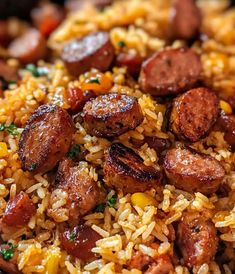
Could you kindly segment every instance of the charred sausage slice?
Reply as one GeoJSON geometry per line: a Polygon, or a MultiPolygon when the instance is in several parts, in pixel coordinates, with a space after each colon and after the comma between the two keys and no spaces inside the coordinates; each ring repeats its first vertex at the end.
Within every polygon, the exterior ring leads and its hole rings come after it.
{"type": "Polygon", "coordinates": [[[222,166],[217,160],[210,156],[198,153],[191,149],[174,148],[167,151],[164,160],[164,169],[168,178],[172,184],[178,188],[192,193],[195,192],[200,192],[204,194],[211,194],[215,192],[218,188],[225,174],[225,170],[222,166]]]}
{"type": "Polygon", "coordinates": [[[27,224],[32,216],[36,213],[36,209],[35,206],[27,194],[22,191],[18,194],[18,195],[9,201],[5,210],[2,220],[3,223],[9,226],[22,226],[27,224]]]}
{"type": "Polygon", "coordinates": [[[68,151],[72,140],[72,136],[75,130],[75,128],[71,118],[65,110],[58,106],[52,105],[42,105],[33,114],[28,121],[19,141],[19,155],[24,170],[38,172],[45,172],[54,168],[55,166],[68,151]]]}
{"type": "Polygon", "coordinates": [[[102,237],[90,227],[85,225],[81,225],[77,226],[72,229],[67,230],[62,234],[61,238],[61,242],[62,246],[68,253],[77,258],[78,258],[84,262],[86,262],[93,258],[94,258],[94,253],[92,253],[91,249],[96,246],[96,241],[100,240],[102,237]]]}
{"type": "Polygon", "coordinates": [[[105,32],[98,32],[89,35],[79,40],[73,40],[67,43],[64,47],[62,53],[62,58],[70,74],[77,76],[88,71],[92,68],[95,68],[103,72],[109,69],[111,63],[114,57],[115,52],[113,46],[110,41],[109,34],[105,32]]]}
{"type": "Polygon", "coordinates": [[[182,48],[177,49],[166,49],[160,52],[156,53],[142,64],[142,67],[139,80],[142,90],[156,96],[166,96],[172,94],[177,94],[181,92],[185,91],[193,87],[197,82],[200,78],[200,74],[202,69],[200,58],[192,49],[182,48]]]}
{"type": "Polygon", "coordinates": [[[143,59],[139,54],[135,53],[136,54],[126,53],[119,53],[116,59],[116,65],[122,67],[126,67],[127,71],[130,75],[134,77],[138,77],[139,74],[141,69],[141,65],[143,61],[143,59]]]}
{"type": "Polygon", "coordinates": [[[47,50],[46,41],[40,32],[35,29],[30,29],[25,33],[21,36],[12,41],[9,46],[9,53],[12,57],[20,60],[21,62],[26,63],[34,63],[38,61],[39,59],[43,59],[45,57],[47,50]]]}
{"type": "Polygon", "coordinates": [[[69,210],[69,219],[70,223],[77,223],[80,217],[88,212],[94,208],[98,204],[104,202],[105,198],[105,193],[103,189],[97,185],[97,183],[83,170],[78,166],[76,166],[74,162],[70,159],[64,159],[60,163],[56,179],[58,183],[58,187],[68,193],[67,203],[66,206],[69,210]]]}
{"type": "Polygon", "coordinates": [[[136,98],[131,96],[120,94],[116,94],[112,93],[114,94],[110,94],[99,96],[95,99],[87,102],[83,110],[84,114],[84,119],[86,128],[89,133],[96,136],[108,137],[112,137],[121,135],[129,130],[136,128],[143,120],[143,115],[137,100],[136,98]]]}
{"type": "Polygon", "coordinates": [[[191,39],[195,37],[199,32],[201,24],[202,18],[200,10],[197,6],[195,0],[173,0],[173,4],[172,6],[170,19],[171,23],[172,34],[173,38],[178,39],[190,40],[191,39]]]}
{"type": "Polygon", "coordinates": [[[105,153],[104,174],[105,180],[108,186],[113,187],[117,189],[121,189],[125,193],[129,193],[142,192],[153,187],[158,187],[160,183],[160,172],[151,166],[146,166],[141,158],[131,149],[125,146],[120,143],[114,143],[109,147],[105,153]]]}
{"type": "Polygon", "coordinates": [[[218,119],[213,129],[214,130],[220,131],[224,132],[224,138],[226,141],[230,146],[232,150],[235,150],[235,115],[228,115],[222,114],[218,119]]]}
{"type": "Polygon", "coordinates": [[[199,140],[207,134],[217,120],[219,113],[219,100],[217,96],[214,92],[209,89],[205,88],[199,88],[190,90],[184,94],[175,99],[172,110],[170,120],[171,128],[174,133],[181,139],[187,140],[193,142],[195,142],[199,140]]]}
{"type": "Polygon", "coordinates": [[[200,265],[210,262],[213,258],[216,252],[218,243],[218,239],[216,235],[216,230],[213,223],[209,220],[206,220],[205,218],[192,213],[187,213],[180,221],[178,225],[177,232],[177,240],[178,238],[177,244],[183,256],[185,263],[188,267],[192,267],[196,265],[200,265]]]}

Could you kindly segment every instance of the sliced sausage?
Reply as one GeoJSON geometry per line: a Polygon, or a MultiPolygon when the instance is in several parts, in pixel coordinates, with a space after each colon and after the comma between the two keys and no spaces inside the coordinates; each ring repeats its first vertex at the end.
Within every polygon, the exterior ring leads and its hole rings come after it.
{"type": "Polygon", "coordinates": [[[6,63],[4,61],[0,60],[0,78],[2,78],[7,81],[9,82],[10,81],[17,81],[19,80],[19,76],[16,68],[10,66],[6,63]]]}
{"type": "Polygon", "coordinates": [[[45,172],[53,169],[56,165],[68,151],[70,146],[75,128],[72,119],[65,110],[58,106],[54,105],[42,105],[33,114],[28,121],[19,141],[19,156],[24,170],[38,172],[45,172]]]}
{"type": "Polygon", "coordinates": [[[156,53],[142,64],[142,67],[139,80],[142,90],[156,96],[166,96],[172,94],[177,94],[181,92],[185,91],[193,87],[197,82],[200,78],[200,74],[202,69],[200,58],[192,49],[182,48],[177,49],[166,49],[160,52],[156,53]]]}
{"type": "Polygon", "coordinates": [[[180,39],[189,40],[195,37],[199,32],[202,20],[202,18],[200,10],[197,6],[195,0],[173,0],[173,4],[170,13],[170,18],[171,24],[170,24],[172,32],[172,38],[176,39],[180,39]]]}
{"type": "Polygon", "coordinates": [[[47,49],[46,42],[46,41],[42,35],[38,30],[34,29],[30,29],[25,33],[21,36],[12,41],[9,46],[9,53],[11,57],[18,59],[23,63],[34,63],[38,61],[39,59],[43,59],[45,57],[47,49]]]}
{"type": "Polygon", "coordinates": [[[177,135],[179,139],[195,142],[206,136],[209,131],[217,120],[219,113],[219,100],[217,96],[214,92],[209,89],[205,88],[196,88],[189,91],[175,99],[172,110],[170,118],[170,122],[172,131],[177,135]]]}
{"type": "Polygon", "coordinates": [[[6,274],[2,272],[1,271],[2,270],[8,274],[21,274],[23,273],[19,271],[16,264],[12,263],[14,262],[4,260],[1,256],[0,258],[0,273],[2,274],[6,274]]]}
{"type": "Polygon", "coordinates": [[[47,37],[48,36],[58,27],[63,20],[65,15],[64,14],[63,10],[56,5],[51,3],[46,3],[36,8],[31,11],[31,16],[33,23],[43,36],[47,37]]]}
{"type": "Polygon", "coordinates": [[[95,93],[93,91],[87,90],[83,91],[83,90],[77,87],[69,87],[66,94],[67,96],[67,100],[70,106],[70,109],[73,114],[75,114],[81,111],[82,111],[83,108],[86,102],[95,97],[95,93]]]}
{"type": "Polygon", "coordinates": [[[109,187],[113,187],[119,190],[120,189],[125,193],[129,193],[142,192],[153,187],[157,188],[160,184],[161,177],[160,172],[151,166],[146,166],[141,158],[131,149],[125,146],[120,143],[114,143],[106,150],[105,154],[104,171],[104,175],[106,183],[109,187]]]}
{"type": "Polygon", "coordinates": [[[27,194],[22,191],[18,194],[18,195],[9,201],[6,208],[2,218],[2,222],[7,225],[10,226],[22,226],[27,224],[32,216],[36,213],[36,209],[35,206],[27,194]]]}
{"type": "Polygon", "coordinates": [[[9,25],[7,20],[0,20],[0,46],[4,46],[3,47],[7,46],[11,39],[11,37],[9,31],[9,25]]]}
{"type": "Polygon", "coordinates": [[[230,115],[222,114],[218,119],[213,129],[213,130],[220,131],[224,132],[224,137],[225,141],[229,144],[232,150],[235,150],[235,115],[230,115]]]}
{"type": "Polygon", "coordinates": [[[94,253],[90,250],[96,245],[96,241],[100,240],[102,237],[90,227],[85,225],[81,225],[77,226],[72,229],[67,230],[62,234],[61,238],[61,242],[62,246],[68,253],[69,254],[77,258],[78,258],[84,262],[86,262],[93,258],[94,258],[94,253]]]}
{"type": "Polygon", "coordinates": [[[112,4],[113,0],[79,0],[81,1],[73,0],[66,0],[65,5],[66,9],[71,12],[75,12],[73,11],[81,9],[83,8],[85,4],[89,3],[95,6],[96,8],[101,9],[105,8],[107,6],[112,4]]]}
{"type": "MultiPolygon", "coordinates": [[[[170,256],[167,254],[161,254],[163,255],[158,254],[153,257],[151,257],[139,251],[137,251],[132,258],[129,265],[129,269],[137,269],[141,271],[145,274],[166,274],[171,273],[172,270],[173,272],[173,264],[172,264],[170,256]]],[[[151,243],[151,248],[156,249],[158,248],[158,244],[154,243],[152,245],[151,243]]]]}
{"type": "Polygon", "coordinates": [[[225,170],[222,166],[217,160],[210,156],[198,153],[191,149],[174,148],[167,151],[164,160],[164,169],[168,178],[172,184],[178,188],[192,193],[195,192],[200,192],[204,194],[211,194],[215,192],[218,188],[225,174],[225,170]]]}
{"type": "Polygon", "coordinates": [[[80,217],[88,212],[94,208],[98,204],[104,202],[105,198],[105,193],[103,189],[97,185],[97,183],[83,170],[78,166],[70,159],[65,159],[60,162],[56,180],[58,184],[58,188],[59,188],[67,192],[68,195],[66,207],[69,209],[69,219],[70,223],[77,223],[80,217]]]}
{"type": "Polygon", "coordinates": [[[118,136],[130,130],[135,128],[142,122],[144,118],[140,107],[136,98],[128,95],[118,94],[113,93],[111,94],[103,95],[99,96],[95,99],[87,102],[83,110],[84,116],[85,126],[88,132],[92,135],[104,137],[111,137],[118,136]]]}
{"type": "Polygon", "coordinates": [[[149,147],[154,149],[158,154],[162,153],[162,152],[171,146],[171,141],[170,143],[169,139],[160,138],[156,136],[144,136],[146,137],[142,140],[137,140],[132,138],[131,141],[131,143],[135,146],[133,147],[139,148],[145,144],[146,143],[147,143],[149,147]]]}
{"type": "Polygon", "coordinates": [[[141,69],[141,65],[143,61],[143,59],[139,54],[135,53],[119,53],[116,59],[116,65],[120,67],[126,67],[127,71],[131,76],[135,77],[139,76],[140,71],[141,69]]]}
{"type": "Polygon", "coordinates": [[[67,43],[64,47],[61,56],[70,74],[77,76],[88,71],[92,68],[96,68],[102,72],[108,70],[114,57],[115,51],[113,45],[112,45],[109,37],[109,33],[103,32],[96,32],[85,37],[79,40],[73,40],[67,43]]]}
{"type": "Polygon", "coordinates": [[[209,263],[213,258],[216,252],[218,244],[218,239],[216,235],[216,230],[213,223],[211,221],[192,213],[186,213],[179,222],[177,230],[177,244],[182,254],[185,263],[188,267],[192,267],[197,265],[201,265],[205,263],[209,263]]]}

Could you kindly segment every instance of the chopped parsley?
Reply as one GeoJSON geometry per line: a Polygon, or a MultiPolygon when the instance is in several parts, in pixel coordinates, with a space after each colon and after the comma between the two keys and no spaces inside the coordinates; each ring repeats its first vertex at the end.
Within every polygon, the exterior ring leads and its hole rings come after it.
{"type": "Polygon", "coordinates": [[[93,83],[100,84],[100,80],[97,78],[93,78],[89,80],[89,83],[93,83]]]}
{"type": "Polygon", "coordinates": [[[14,255],[14,249],[17,248],[17,245],[13,245],[12,243],[7,243],[5,244],[9,246],[9,248],[2,248],[0,249],[0,253],[2,256],[4,260],[8,261],[12,259],[14,255]]]}
{"type": "Polygon", "coordinates": [[[38,164],[34,163],[30,166],[30,171],[32,171],[36,169],[37,165],[38,164]]]}
{"type": "Polygon", "coordinates": [[[71,232],[71,234],[69,236],[69,240],[70,242],[74,242],[76,236],[76,232],[75,231],[71,232]]]}
{"type": "Polygon", "coordinates": [[[33,76],[37,77],[44,76],[48,74],[48,69],[44,67],[37,67],[33,64],[27,64],[26,66],[26,70],[28,70],[33,76]]]}
{"type": "Polygon", "coordinates": [[[80,146],[79,144],[76,144],[72,146],[71,150],[67,153],[67,157],[71,158],[72,159],[76,158],[80,152],[81,151],[80,146]]]}
{"type": "Polygon", "coordinates": [[[100,213],[104,212],[105,208],[105,204],[103,203],[98,205],[97,205],[94,210],[94,212],[98,212],[96,213],[102,212],[100,213]]]}
{"type": "Polygon", "coordinates": [[[110,207],[114,207],[114,206],[116,203],[117,198],[116,197],[114,194],[109,200],[108,198],[107,205],[110,207]]]}
{"type": "Polygon", "coordinates": [[[126,43],[123,41],[119,41],[118,44],[119,47],[122,48],[126,46],[126,43]]]}
{"type": "Polygon", "coordinates": [[[17,135],[19,134],[17,126],[14,124],[8,125],[8,126],[4,124],[0,124],[0,131],[5,131],[10,134],[13,135],[17,135]]]}

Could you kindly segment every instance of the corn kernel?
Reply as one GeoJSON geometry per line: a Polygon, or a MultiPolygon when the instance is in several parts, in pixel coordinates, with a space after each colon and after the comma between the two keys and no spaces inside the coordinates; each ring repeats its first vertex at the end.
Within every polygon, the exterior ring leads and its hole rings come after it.
{"type": "Polygon", "coordinates": [[[230,104],[223,100],[220,100],[220,107],[225,114],[232,114],[232,109],[230,105],[230,104]]]}
{"type": "Polygon", "coordinates": [[[60,252],[59,248],[55,247],[52,247],[47,251],[45,271],[44,273],[47,274],[56,274],[58,273],[58,269],[60,257],[60,252]]]}
{"type": "Polygon", "coordinates": [[[7,144],[4,142],[0,142],[0,157],[4,157],[8,155],[8,153],[7,144]]]}
{"type": "Polygon", "coordinates": [[[157,203],[155,199],[151,196],[145,193],[134,193],[131,197],[131,201],[134,206],[137,206],[143,209],[147,206],[157,206],[157,203]]]}

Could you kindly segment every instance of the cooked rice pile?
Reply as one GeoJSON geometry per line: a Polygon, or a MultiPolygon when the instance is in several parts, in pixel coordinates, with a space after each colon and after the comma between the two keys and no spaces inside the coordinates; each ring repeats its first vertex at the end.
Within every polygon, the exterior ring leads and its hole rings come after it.
{"type": "MultiPolygon", "coordinates": [[[[37,213],[30,221],[27,227],[4,230],[3,239],[18,245],[18,267],[24,273],[97,273],[101,274],[124,273],[140,274],[139,270],[127,271],[125,267],[132,257],[134,251],[139,250],[148,255],[172,253],[174,243],[172,239],[172,224],[181,218],[183,212],[191,211],[203,213],[213,221],[219,233],[220,240],[225,247],[221,259],[226,258],[227,263],[222,265],[224,273],[234,273],[235,269],[235,154],[230,152],[221,132],[212,132],[207,138],[193,144],[194,148],[218,159],[227,170],[223,185],[231,190],[226,197],[220,198],[215,194],[209,198],[198,192],[193,195],[177,189],[170,185],[163,186],[156,191],[152,190],[147,193],[156,199],[156,206],[148,206],[143,209],[132,205],[129,195],[118,194],[117,202],[114,207],[106,207],[104,213],[94,213],[83,217],[84,221],[103,237],[92,251],[100,256],[95,261],[83,266],[78,259],[73,258],[60,248],[59,233],[68,217],[66,210],[63,206],[66,202],[66,194],[61,191],[50,191],[47,175],[38,174],[34,176],[27,172],[22,171],[17,152],[19,137],[0,131],[0,142],[6,142],[8,150],[7,156],[0,158],[0,214],[4,212],[8,195],[13,198],[21,189],[28,193],[37,207],[37,213]],[[158,250],[153,249],[147,245],[156,238],[160,243],[158,250]],[[48,211],[48,204],[52,205],[48,211]]],[[[75,36],[82,36],[97,30],[111,30],[111,39],[118,52],[118,41],[125,41],[127,51],[136,51],[145,56],[165,46],[164,36],[168,15],[169,1],[153,0],[132,0],[118,2],[101,13],[88,5],[83,12],[72,13],[63,24],[50,38],[49,45],[59,51],[64,42],[75,36]]],[[[210,13],[204,23],[204,27],[213,37],[203,44],[202,48],[197,43],[193,46],[202,53],[205,80],[226,99],[235,88],[235,47],[233,43],[235,35],[234,21],[235,9],[225,12],[226,1],[200,1],[202,8],[208,14],[207,3],[211,5],[210,13]]],[[[76,85],[81,79],[71,79],[61,61],[57,61],[52,65],[42,63],[38,64],[49,67],[49,76],[36,78],[22,70],[23,79],[18,87],[12,86],[11,90],[5,92],[4,98],[0,100],[0,123],[16,124],[21,130],[30,116],[39,105],[50,102],[57,103],[67,109],[64,93],[66,87],[72,83],[76,85]]],[[[144,114],[144,122],[135,129],[124,134],[118,138],[120,142],[135,149],[129,139],[143,140],[145,135],[153,135],[173,140],[171,135],[162,132],[163,120],[165,108],[150,96],[141,93],[137,84],[126,77],[125,69],[115,68],[108,74],[115,83],[111,91],[129,94],[136,96],[144,114]]],[[[107,139],[89,136],[81,123],[77,122],[77,131],[74,137],[74,143],[80,144],[83,150],[88,150],[85,161],[79,163],[80,167],[97,181],[103,165],[104,150],[111,144],[107,139]]],[[[137,152],[143,159],[146,165],[158,165],[158,154],[145,143],[137,152]]],[[[216,261],[193,268],[193,273],[222,273],[216,261]]],[[[189,273],[188,269],[179,263],[174,273],[180,274],[189,273]]],[[[177,40],[173,46],[178,47],[184,43],[177,40]]],[[[108,198],[115,193],[111,191],[108,198]]]]}

